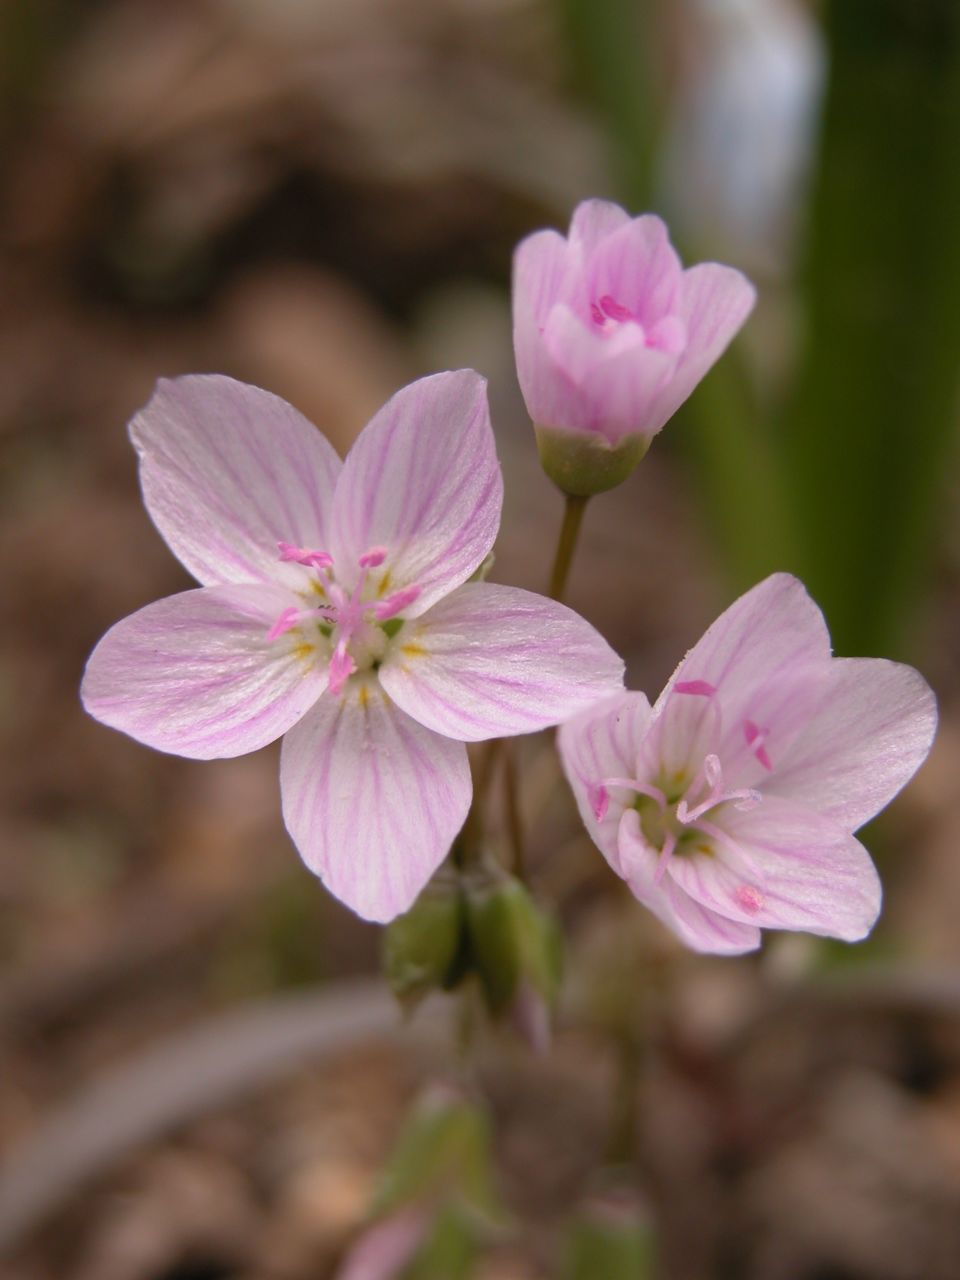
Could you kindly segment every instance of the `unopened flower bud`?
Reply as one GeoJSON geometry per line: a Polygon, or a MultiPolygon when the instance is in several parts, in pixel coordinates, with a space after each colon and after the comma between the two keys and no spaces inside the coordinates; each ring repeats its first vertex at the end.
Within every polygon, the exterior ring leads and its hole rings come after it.
{"type": "Polygon", "coordinates": [[[408,1008],[412,1008],[432,990],[447,989],[455,985],[460,975],[460,960],[465,922],[464,908],[458,873],[446,863],[434,876],[410,910],[393,921],[384,932],[383,953],[384,970],[391,989],[399,1001],[408,1008]]]}
{"type": "Polygon", "coordinates": [[[560,488],[572,496],[589,496],[620,484],[643,457],[650,442],[713,366],[746,319],[756,297],[752,285],[737,270],[711,262],[685,270],[670,243],[666,225],[654,215],[631,218],[621,207],[601,200],[589,200],[576,207],[567,238],[549,229],[529,235],[515,250],[513,281],[513,331],[519,383],[537,435],[543,467],[560,488]]]}
{"type": "Polygon", "coordinates": [[[545,1049],[549,1036],[549,1014],[558,990],[561,965],[560,935],[553,918],[539,907],[522,883],[502,872],[484,869],[465,885],[467,922],[474,966],[479,977],[488,1007],[496,1016],[507,1016],[516,1029],[537,1049],[545,1049]]]}

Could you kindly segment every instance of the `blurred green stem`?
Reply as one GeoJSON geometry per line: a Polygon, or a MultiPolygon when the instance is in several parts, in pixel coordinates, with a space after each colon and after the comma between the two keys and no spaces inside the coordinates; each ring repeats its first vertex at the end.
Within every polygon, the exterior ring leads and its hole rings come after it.
{"type": "Polygon", "coordinates": [[[512,872],[521,883],[526,883],[524,834],[519,802],[519,790],[512,745],[508,740],[502,740],[502,752],[504,776],[504,796],[507,825],[512,855],[512,872]]]}
{"type": "Polygon", "coordinates": [[[583,496],[566,494],[564,514],[550,577],[549,594],[554,600],[562,601],[588,498],[583,496]]]}

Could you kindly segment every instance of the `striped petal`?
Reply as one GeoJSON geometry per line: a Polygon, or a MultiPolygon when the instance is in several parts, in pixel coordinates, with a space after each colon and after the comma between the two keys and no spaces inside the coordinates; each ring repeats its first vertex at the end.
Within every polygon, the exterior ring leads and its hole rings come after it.
{"type": "Polygon", "coordinates": [[[114,625],[103,637],[89,658],[81,690],[82,703],[92,716],[147,745],[177,755],[201,759],[236,756],[253,751],[278,738],[306,713],[327,686],[326,664],[320,661],[312,640],[295,628],[274,641],[267,641],[267,632],[283,609],[298,601],[280,585],[243,584],[197,589],[156,601],[114,625]]]}
{"type": "Polygon", "coordinates": [[[281,760],[282,805],[285,824],[306,865],[320,877],[329,891],[363,918],[384,923],[407,910],[446,855],[466,817],[472,790],[465,745],[431,733],[391,703],[374,679],[351,684],[341,699],[327,695],[284,739],[281,760]]]}
{"type": "Polygon", "coordinates": [[[832,663],[817,711],[802,734],[780,762],[772,787],[777,793],[813,807],[850,831],[858,828],[885,807],[916,772],[930,751],[937,725],[936,697],[921,675],[911,667],[882,659],[836,659],[832,663]]]}
{"type": "Polygon", "coordinates": [[[379,672],[381,682],[393,700],[418,722],[437,732],[466,741],[530,732],[559,723],[622,688],[623,664],[599,633],[579,616],[561,604],[518,588],[474,582],[451,594],[405,629],[379,672]]]}
{"type": "Polygon", "coordinates": [[[140,457],[140,476],[145,504],[158,530],[185,567],[204,585],[283,579],[294,585],[304,576],[298,566],[279,566],[277,545],[280,540],[311,548],[324,548],[340,459],[321,433],[289,404],[268,392],[221,375],[193,375],[159,382],[151,400],[132,420],[129,433],[140,457]]]}
{"type": "Polygon", "coordinates": [[[471,369],[425,377],[401,390],[375,415],[351,449],[338,482],[334,501],[331,540],[337,566],[354,565],[373,547],[385,549],[384,570],[389,576],[389,591],[418,587],[417,602],[405,611],[408,616],[424,612],[432,603],[468,579],[491,550],[499,526],[503,486],[490,422],[485,380],[471,369]]]}
{"type": "Polygon", "coordinates": [[[618,839],[619,823],[625,808],[633,805],[637,793],[629,788],[603,786],[604,781],[614,778],[629,779],[634,775],[636,762],[650,721],[651,709],[646,696],[641,692],[625,691],[597,704],[561,726],[558,735],[558,746],[564,771],[575,797],[580,815],[589,834],[616,872],[622,876],[618,839]]]}
{"type": "Polygon", "coordinates": [[[670,859],[667,876],[704,907],[739,922],[762,927],[800,930],[853,942],[867,936],[880,911],[881,889],[878,874],[864,846],[834,822],[807,808],[774,796],[765,796],[757,807],[743,813],[730,806],[712,824],[718,832],[711,855],[685,854],[670,859]]]}

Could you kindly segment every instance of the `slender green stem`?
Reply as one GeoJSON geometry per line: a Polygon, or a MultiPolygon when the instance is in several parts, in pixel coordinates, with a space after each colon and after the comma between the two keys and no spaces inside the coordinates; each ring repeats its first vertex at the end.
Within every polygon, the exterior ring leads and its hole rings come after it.
{"type": "Polygon", "coordinates": [[[562,600],[577,542],[584,511],[588,500],[587,496],[569,494],[565,496],[565,508],[550,579],[549,596],[558,601],[562,600]]]}
{"type": "Polygon", "coordinates": [[[502,750],[503,758],[505,808],[508,832],[512,851],[512,867],[514,874],[518,880],[525,883],[525,857],[523,823],[520,810],[518,785],[512,748],[508,741],[503,740],[502,750]]]}
{"type": "Polygon", "coordinates": [[[457,851],[456,862],[462,868],[472,863],[481,853],[484,840],[483,806],[493,777],[496,763],[503,746],[503,739],[493,739],[483,744],[474,766],[473,796],[470,808],[456,847],[457,851]]]}

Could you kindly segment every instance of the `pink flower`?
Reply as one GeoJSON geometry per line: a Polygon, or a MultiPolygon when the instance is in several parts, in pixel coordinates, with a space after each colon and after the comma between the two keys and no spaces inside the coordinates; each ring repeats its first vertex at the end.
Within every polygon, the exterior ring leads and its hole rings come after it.
{"type": "Polygon", "coordinates": [[[803,930],[856,942],[869,932],[879,913],[882,888],[868,853],[851,833],[879,812],[911,778],[930,750],[936,726],[936,700],[921,675],[908,666],[877,659],[833,659],[823,615],[794,577],[777,573],[734,602],[683,660],[653,709],[641,693],[623,692],[561,728],[560,752],[583,819],[594,841],[636,896],[687,944],[699,951],[738,954],[758,947],[761,927],[803,930]]]}
{"type": "Polygon", "coordinates": [[[592,199],[576,207],[567,240],[554,230],[542,230],[526,238],[516,249],[513,286],[514,343],[519,379],[529,413],[539,432],[588,433],[611,449],[637,438],[646,445],[686,399],[729,344],[753,306],[756,292],[741,272],[710,262],[684,271],[661,220],[652,214],[632,219],[619,205],[592,199]]]}
{"type": "Polygon", "coordinates": [[[428,377],[402,390],[372,419],[342,464],[324,437],[292,407],[269,393],[220,376],[193,376],[162,383],[131,425],[146,506],[167,544],[203,586],[150,604],[110,629],[91,655],[82,686],[83,703],[93,716],[159,750],[200,759],[241,755],[286,735],[280,760],[284,822],[303,858],[334,894],[363,917],[384,922],[407,909],[446,853],[464,820],[472,794],[465,742],[537,730],[560,721],[622,685],[622,663],[593,628],[566,607],[513,587],[468,581],[487,556],[497,533],[503,492],[482,377],[468,370],[428,377]]]}

